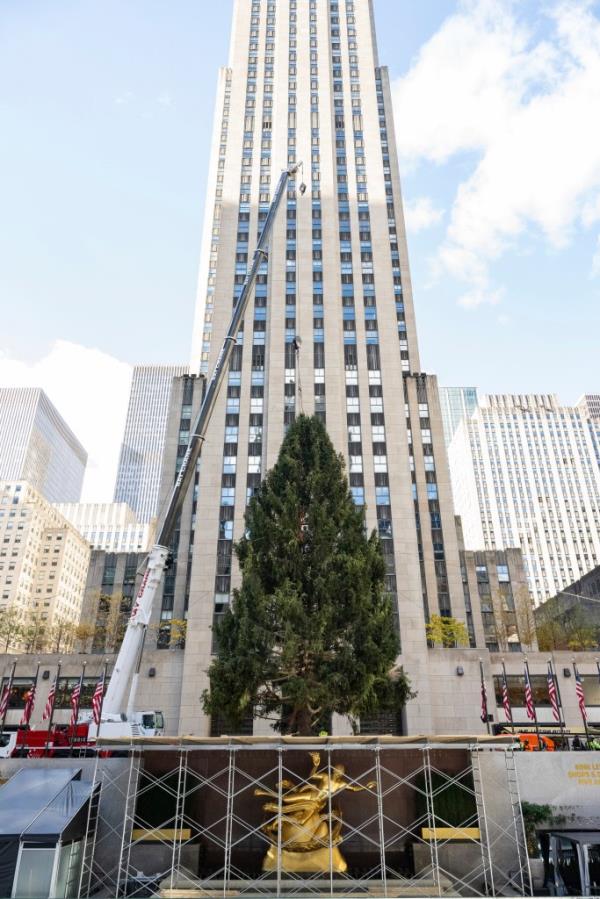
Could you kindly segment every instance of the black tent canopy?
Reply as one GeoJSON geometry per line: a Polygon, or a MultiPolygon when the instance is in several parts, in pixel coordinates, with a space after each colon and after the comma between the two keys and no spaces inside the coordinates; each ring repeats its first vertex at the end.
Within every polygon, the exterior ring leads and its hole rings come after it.
{"type": "Polygon", "coordinates": [[[92,784],[81,781],[81,768],[38,767],[38,765],[20,769],[0,790],[0,896],[11,896],[19,859],[19,848],[40,848],[52,849],[58,846],[82,840],[86,832],[89,804],[93,789],[92,784]]]}

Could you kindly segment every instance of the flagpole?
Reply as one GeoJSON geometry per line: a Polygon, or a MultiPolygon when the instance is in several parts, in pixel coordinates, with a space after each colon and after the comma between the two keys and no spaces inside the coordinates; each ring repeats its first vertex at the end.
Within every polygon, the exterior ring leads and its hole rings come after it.
{"type": "Polygon", "coordinates": [[[83,662],[82,671],[79,682],[79,692],[75,709],[72,710],[72,718],[70,744],[70,755],[73,756],[74,739],[79,715],[85,670],[87,662],[83,662]]]}
{"type": "Polygon", "coordinates": [[[61,666],[61,660],[59,660],[57,666],[57,671],[55,676],[54,689],[54,695],[48,724],[47,737],[44,752],[44,756],[46,756],[48,752],[51,735],[55,709],[61,666]]]}
{"type": "MultiPolygon", "coordinates": [[[[6,716],[7,716],[14,678],[17,662],[17,658],[13,662],[12,669],[5,689],[6,691],[6,709],[4,710],[0,724],[0,737],[2,737],[4,731],[6,716]]],[[[2,699],[4,698],[4,692],[3,690],[2,699]]]]}
{"type": "Polygon", "coordinates": [[[487,697],[487,691],[485,685],[483,663],[482,658],[479,659],[481,682],[482,714],[483,712],[483,707],[485,704],[485,722],[487,730],[488,735],[491,734],[487,697]]]}
{"type": "MultiPolygon", "coordinates": [[[[23,725],[23,719],[27,712],[28,705],[31,699],[35,702],[39,672],[41,663],[38,659],[35,677],[27,699],[25,705],[24,713],[17,728],[17,731],[15,747],[17,754],[19,753],[18,747],[19,733],[23,725]]],[[[27,721],[25,722],[25,726],[29,728],[30,724],[31,715],[33,711],[33,703],[28,715],[27,721]]],[[[23,749],[25,749],[25,745],[24,743],[23,749]]]]}
{"type": "Polygon", "coordinates": [[[534,717],[534,721],[536,734],[538,741],[538,751],[542,750],[543,746],[540,735],[538,720],[537,715],[537,711],[532,689],[531,678],[527,657],[525,657],[524,662],[528,681],[532,699],[532,708],[534,717]]]}
{"type": "MultiPolygon", "coordinates": [[[[580,711],[584,726],[585,731],[587,748],[589,748],[589,742],[590,738],[588,726],[587,721],[587,716],[581,708],[580,705],[580,711]]],[[[572,661],[576,681],[576,685],[578,681],[581,686],[582,694],[583,692],[583,687],[580,675],[578,671],[575,659],[574,657],[572,661]]],[[[585,700],[583,700],[584,710],[585,708],[585,700]]]]}
{"type": "Polygon", "coordinates": [[[550,671],[555,687],[557,695],[560,718],[559,721],[561,737],[564,747],[564,712],[558,678],[554,668],[552,658],[548,660],[550,671]]]}
{"type": "MultiPolygon", "coordinates": [[[[505,688],[507,697],[508,697],[508,687],[507,676],[504,659],[502,659],[503,683],[503,691],[505,688]]],[[[511,731],[513,738],[515,732],[513,716],[512,711],[512,706],[509,701],[508,705],[509,707],[510,723],[511,731]]],[[[504,710],[506,715],[506,707],[504,710]]]]}
{"type": "Polygon", "coordinates": [[[105,692],[106,694],[106,682],[108,663],[109,660],[105,659],[102,680],[103,689],[100,703],[96,735],[96,750],[98,750],[98,744],[102,719],[102,714],[105,692]]]}

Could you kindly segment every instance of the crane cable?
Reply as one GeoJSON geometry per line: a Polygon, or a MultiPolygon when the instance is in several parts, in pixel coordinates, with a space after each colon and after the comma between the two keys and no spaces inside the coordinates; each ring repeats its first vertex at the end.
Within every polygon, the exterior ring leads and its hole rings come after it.
{"type": "MultiPolygon", "coordinates": [[[[302,385],[300,367],[300,358],[301,338],[296,331],[293,343],[295,356],[295,363],[297,386],[298,402],[300,414],[304,414],[302,385]]],[[[296,282],[297,286],[296,293],[296,323],[297,325],[300,293],[300,255],[298,252],[298,212],[296,212],[296,282]]],[[[298,167],[301,181],[299,188],[300,194],[302,197],[307,189],[303,179],[303,163],[301,162],[298,167]]]]}

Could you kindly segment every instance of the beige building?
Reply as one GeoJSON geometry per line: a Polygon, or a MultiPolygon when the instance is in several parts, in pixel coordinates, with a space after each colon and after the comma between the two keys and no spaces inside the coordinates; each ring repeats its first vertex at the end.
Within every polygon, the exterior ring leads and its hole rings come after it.
{"type": "MultiPolygon", "coordinates": [[[[75,626],[79,624],[91,548],[71,524],[27,482],[16,482],[0,482],[0,610],[15,610],[23,623],[34,618],[40,622],[40,641],[50,640],[52,632],[61,623],[75,626]]],[[[10,649],[16,651],[23,647],[18,633],[10,649]]]]}
{"type": "Polygon", "coordinates": [[[462,550],[460,556],[470,641],[471,645],[484,647],[491,652],[531,652],[537,649],[533,603],[529,591],[520,549],[510,548],[505,550],[471,551],[462,550]]]}
{"type": "MultiPolygon", "coordinates": [[[[302,162],[303,172],[289,184],[273,228],[269,256],[260,266],[254,292],[207,435],[200,469],[181,516],[175,565],[167,574],[160,616],[165,634],[170,620],[188,617],[178,728],[183,732],[208,733],[210,726],[198,707],[212,650],[212,624],[226,609],[239,576],[232,545],[243,534],[245,505],[276,458],[287,426],[300,411],[320,416],[345,460],[354,502],[365,507],[367,526],[379,530],[386,556],[388,590],[396,606],[403,658],[418,682],[423,701],[411,711],[413,730],[430,730],[428,655],[425,627],[427,616],[440,612],[465,620],[464,599],[436,377],[421,371],[409,268],[388,71],[378,63],[371,0],[344,0],[333,4],[320,0],[236,0],[229,59],[219,78],[191,370],[201,376],[213,370],[231,315],[233,298],[239,296],[281,169],[302,162]]],[[[165,451],[163,498],[170,487],[200,402],[202,379],[190,376],[174,380],[165,451]]]]}

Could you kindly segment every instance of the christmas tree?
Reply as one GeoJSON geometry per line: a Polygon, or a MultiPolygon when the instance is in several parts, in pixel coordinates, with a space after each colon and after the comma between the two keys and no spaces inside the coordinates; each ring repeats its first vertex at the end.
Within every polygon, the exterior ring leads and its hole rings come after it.
{"type": "Polygon", "coordinates": [[[275,719],[277,729],[306,736],[320,729],[333,711],[351,718],[400,709],[411,696],[409,681],[401,668],[396,667],[399,643],[391,598],[384,592],[384,562],[377,534],[366,535],[363,509],[354,505],[344,473],[344,459],[337,454],[321,421],[301,415],[288,430],[276,463],[249,504],[246,515],[246,534],[235,547],[242,574],[242,587],[234,592],[231,609],[216,628],[217,654],[209,670],[210,688],[203,696],[205,712],[223,716],[235,726],[246,714],[275,719]]]}

